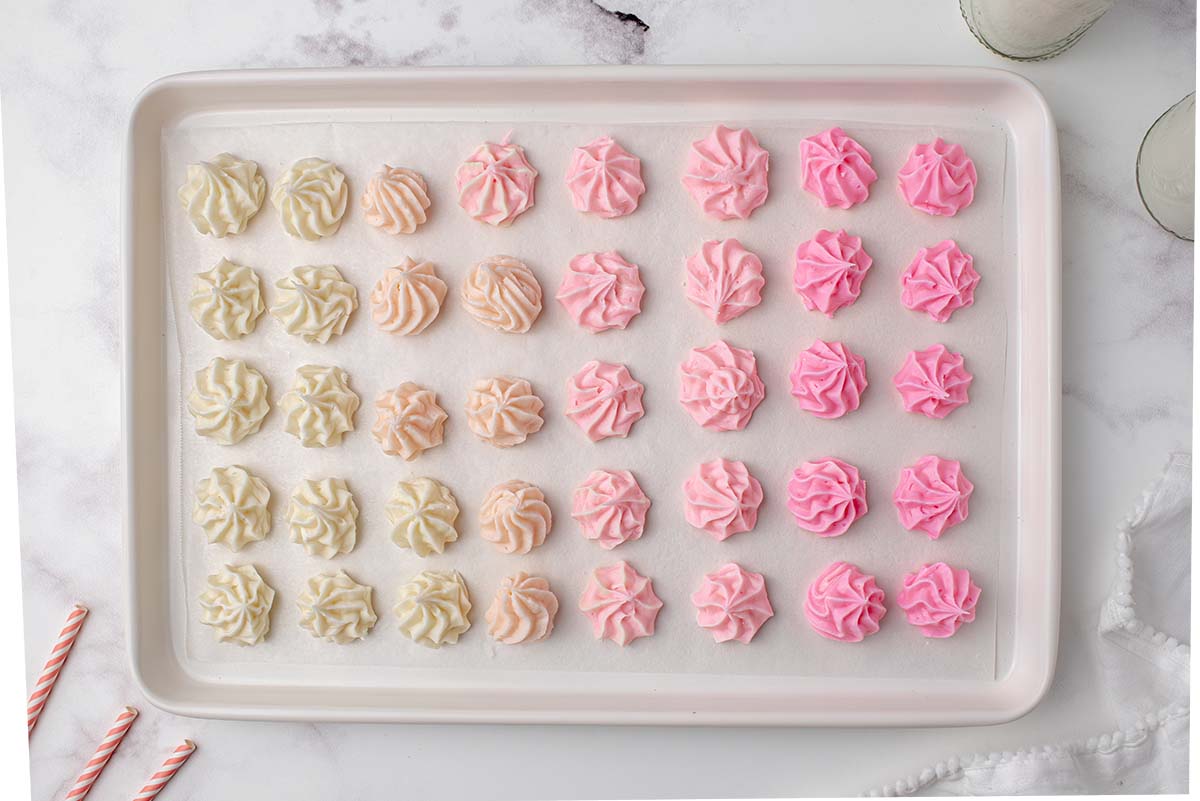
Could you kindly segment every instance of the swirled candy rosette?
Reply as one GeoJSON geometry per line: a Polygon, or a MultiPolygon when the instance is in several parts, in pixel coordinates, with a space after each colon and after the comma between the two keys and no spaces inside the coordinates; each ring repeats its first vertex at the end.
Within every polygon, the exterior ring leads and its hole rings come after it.
{"type": "Polygon", "coordinates": [[[752,530],[756,526],[759,508],[763,500],[763,491],[760,483],[749,471],[743,462],[719,458],[700,464],[683,484],[685,520],[693,527],[708,534],[717,541],[722,541],[736,534],[752,530]]]}
{"type": "Polygon", "coordinates": [[[848,135],[838,126],[801,140],[799,147],[801,171],[801,184],[804,190],[815,196],[825,208],[848,209],[867,200],[871,185],[877,178],[870,153],[859,143],[848,135]]]}
{"type": "Polygon", "coordinates": [[[686,260],[686,297],[716,323],[723,324],[742,315],[761,303],[764,281],[762,264],[759,257],[745,248],[736,238],[705,241],[697,252],[686,260]]]}
{"type": "Polygon", "coordinates": [[[543,544],[552,526],[552,515],[543,493],[538,487],[522,480],[510,480],[493,487],[486,496],[480,509],[479,518],[480,533],[482,538],[490,542],[501,552],[507,554],[527,554],[533,549],[543,544]]]}
{"type": "Polygon", "coordinates": [[[718,220],[745,219],[766,201],[769,190],[768,183],[769,155],[748,129],[731,129],[718,124],[708,136],[693,143],[689,152],[683,184],[696,203],[706,215],[718,220]]]}
{"type": "Polygon", "coordinates": [[[354,430],[354,417],[360,403],[359,396],[349,387],[349,375],[337,366],[305,365],[297,369],[293,384],[280,400],[280,408],[285,416],[285,431],[297,438],[304,447],[329,447],[341,444],[344,434],[354,430]]]}
{"type": "Polygon", "coordinates": [[[418,173],[410,169],[394,167],[385,164],[369,181],[360,200],[360,205],[367,223],[387,233],[395,235],[412,233],[427,220],[427,212],[431,204],[425,179],[418,173]]]}
{"type": "Polygon", "coordinates": [[[933,320],[940,323],[947,322],[955,311],[973,305],[975,289],[980,280],[980,274],[974,269],[972,257],[962,251],[953,240],[945,240],[933,246],[920,249],[901,277],[901,299],[904,306],[911,310],[925,313],[933,320]]]}
{"type": "Polygon", "coordinates": [[[270,492],[265,483],[240,465],[213,468],[207,477],[199,481],[196,488],[192,517],[193,521],[203,529],[210,544],[221,544],[236,552],[247,545],[265,538],[271,527],[271,516],[268,508],[270,492]]]}
{"type": "Polygon", "coordinates": [[[402,634],[420,645],[437,649],[446,644],[455,644],[471,625],[469,618],[472,606],[465,581],[457,571],[445,571],[423,570],[409,582],[398,588],[393,611],[398,620],[402,634]]]}
{"type": "Polygon", "coordinates": [[[266,183],[255,161],[240,159],[230,153],[222,153],[210,160],[188,164],[185,182],[178,190],[177,196],[191,223],[199,233],[219,238],[243,232],[250,220],[258,213],[266,194],[266,183]]]}
{"type": "Polygon", "coordinates": [[[912,208],[934,216],[953,216],[972,203],[978,178],[975,166],[961,145],[948,143],[938,137],[931,143],[922,143],[915,146],[899,173],[899,186],[901,194],[912,208]]]}
{"type": "Polygon", "coordinates": [[[831,319],[839,309],[853,304],[859,298],[864,279],[873,262],[863,247],[861,238],[840,230],[834,232],[822,229],[811,239],[801,244],[796,251],[793,277],[795,290],[810,311],[820,311],[831,319]]]}
{"type": "Polygon", "coordinates": [[[637,207],[641,196],[647,190],[643,181],[640,159],[627,151],[610,136],[601,136],[584,146],[575,148],[565,179],[574,207],[579,211],[605,218],[614,218],[631,214],[637,207]]]}
{"type": "Polygon", "coordinates": [[[447,291],[447,286],[437,274],[434,265],[429,262],[405,258],[401,263],[385,271],[373,288],[370,295],[371,317],[381,331],[404,336],[420,334],[438,317],[447,291]]]}
{"type": "Polygon", "coordinates": [[[631,472],[626,470],[595,470],[574,490],[571,515],[578,522],[585,538],[595,542],[607,551],[627,542],[639,539],[644,532],[647,514],[651,503],[631,472]]]}
{"type": "Polygon", "coordinates": [[[348,202],[348,187],[344,174],[332,163],[321,158],[311,157],[296,161],[277,181],[271,195],[272,202],[278,211],[284,229],[289,235],[308,241],[315,241],[335,234],[340,227],[348,202]]]}
{"type": "Polygon", "coordinates": [[[309,555],[329,559],[353,550],[357,540],[357,521],[359,510],[347,483],[342,478],[326,478],[318,480],[304,480],[295,489],[290,500],[287,515],[291,541],[303,546],[309,555]]]}
{"type": "Polygon", "coordinates": [[[921,531],[932,540],[940,537],[950,528],[966,520],[969,512],[969,499],[975,487],[965,475],[958,461],[927,455],[902,470],[893,498],[901,524],[910,531],[921,531]]]}
{"type": "Polygon", "coordinates": [[[474,266],[462,284],[460,295],[463,306],[472,317],[489,328],[508,333],[525,333],[530,329],[542,311],[542,289],[532,271],[522,262],[509,256],[499,255],[482,260],[474,266]]]}
{"type": "Polygon", "coordinates": [[[450,489],[440,482],[431,478],[421,477],[397,483],[385,507],[385,511],[391,527],[391,539],[397,546],[411,550],[418,556],[423,557],[444,552],[446,545],[459,539],[455,523],[459,515],[459,506],[450,489]]]}
{"type": "Polygon", "coordinates": [[[652,580],[642,575],[625,561],[595,569],[587,582],[578,606],[591,620],[596,640],[608,639],[624,647],[639,638],[653,635],[658,614],[664,604],[654,592],[652,580]]]}
{"type": "Polygon", "coordinates": [[[806,618],[813,629],[824,638],[844,642],[858,642],[879,631],[880,623],[886,612],[884,591],[877,586],[874,576],[865,574],[853,564],[838,561],[830,565],[817,576],[807,590],[804,608],[806,618]]]}
{"type": "Polygon", "coordinates": [[[206,584],[199,597],[202,624],[212,627],[218,640],[244,646],[255,645],[266,637],[270,628],[270,613],[276,593],[262,578],[253,564],[237,565],[226,564],[207,577],[206,584]]]}
{"type": "Polygon", "coordinates": [[[314,637],[338,644],[346,644],[365,638],[378,619],[372,604],[372,587],[358,583],[342,569],[335,574],[321,573],[308,579],[296,602],[300,616],[299,625],[314,637]]]}
{"type": "Polygon", "coordinates": [[[823,537],[834,537],[844,535],[852,524],[867,513],[867,485],[856,467],[836,458],[826,458],[803,463],[794,471],[787,488],[788,498],[787,505],[799,527],[823,537]]]}
{"type": "Polygon", "coordinates": [[[543,403],[526,380],[509,376],[499,376],[478,381],[469,389],[465,408],[469,428],[482,441],[499,448],[508,448],[522,443],[532,434],[540,430],[544,422],[541,414],[543,403]]]}
{"type": "Polygon", "coordinates": [[[508,142],[507,138],[498,143],[484,142],[459,166],[455,176],[459,204],[473,219],[495,226],[507,226],[534,205],[537,171],[529,162],[522,147],[508,142]]]}
{"type": "Polygon", "coordinates": [[[803,410],[821,419],[837,419],[858,408],[867,385],[865,360],[842,343],[816,340],[813,345],[799,354],[790,374],[791,393],[803,410]]]}
{"type": "Polygon", "coordinates": [[[188,304],[191,315],[197,324],[216,340],[236,340],[254,331],[257,320],[265,309],[259,278],[253,270],[223,258],[209,270],[194,275],[188,304]]]}
{"type": "Polygon", "coordinates": [[[609,252],[580,254],[572,259],[556,297],[578,325],[594,333],[615,329],[625,329],[633,318],[641,312],[641,302],[645,291],[638,266],[630,263],[614,250],[609,252]]]}
{"type": "Polygon", "coordinates": [[[761,574],[751,572],[732,562],[705,576],[700,588],[691,597],[697,612],[697,622],[700,627],[710,632],[717,643],[735,640],[747,645],[774,612],[767,593],[765,579],[761,574]]]}
{"type": "Polygon", "coordinates": [[[196,432],[223,445],[231,445],[258,431],[270,408],[267,383],[261,374],[241,360],[215,357],[206,367],[196,372],[194,387],[187,399],[187,409],[194,419],[196,432]]]}
{"type": "Polygon", "coordinates": [[[915,626],[928,638],[946,638],[954,635],[963,624],[972,622],[975,618],[975,610],[981,591],[973,582],[967,569],[955,569],[942,562],[925,565],[916,571],[905,576],[902,588],[897,597],[897,603],[905,612],[909,623],[915,626]]]}
{"type": "Polygon", "coordinates": [[[644,416],[643,398],[644,386],[635,380],[624,365],[598,361],[589,361],[567,382],[567,403],[566,414],[592,442],[614,437],[622,438],[628,436],[633,424],[644,416]]]}
{"type": "Polygon", "coordinates": [[[547,579],[520,571],[503,580],[485,616],[489,634],[494,640],[509,645],[537,642],[546,639],[552,633],[559,603],[547,579]]]}
{"type": "Polygon", "coordinates": [[[413,382],[406,382],[381,394],[375,399],[376,420],[372,428],[372,434],[385,454],[399,456],[408,462],[415,459],[425,451],[441,444],[444,436],[444,425],[449,416],[438,403],[434,392],[413,382]]]}
{"type": "Polygon", "coordinates": [[[698,424],[711,431],[736,431],[744,429],[765,396],[765,387],[758,373],[755,355],[751,350],[733,347],[721,340],[709,346],[691,350],[688,357],[680,366],[680,403],[698,424]]]}
{"type": "Polygon", "coordinates": [[[893,382],[900,395],[906,411],[923,414],[929,418],[940,419],[944,418],[957,408],[968,403],[969,399],[968,391],[974,376],[966,369],[962,354],[949,351],[944,345],[937,344],[923,350],[909,352],[900,370],[893,378],[893,382]]]}
{"type": "Polygon", "coordinates": [[[351,315],[358,308],[357,289],[345,280],[335,265],[300,266],[276,282],[276,300],[269,310],[289,334],[298,335],[307,342],[325,344],[332,337],[343,333],[351,315]]]}

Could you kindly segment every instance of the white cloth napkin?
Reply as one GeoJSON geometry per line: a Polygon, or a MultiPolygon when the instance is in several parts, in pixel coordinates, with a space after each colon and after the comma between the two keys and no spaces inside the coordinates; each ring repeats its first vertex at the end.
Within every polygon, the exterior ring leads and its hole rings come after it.
{"type": "Polygon", "coordinates": [[[869,793],[874,795],[1024,795],[1144,793],[1186,793],[1188,787],[1189,647],[1166,632],[1188,633],[1190,616],[1191,454],[1174,454],[1162,476],[1148,488],[1136,510],[1119,529],[1117,540],[1117,579],[1100,612],[1101,662],[1108,692],[1118,715],[1115,731],[1065,744],[1033,747],[1014,752],[972,755],[948,759],[915,775],[869,793]]]}

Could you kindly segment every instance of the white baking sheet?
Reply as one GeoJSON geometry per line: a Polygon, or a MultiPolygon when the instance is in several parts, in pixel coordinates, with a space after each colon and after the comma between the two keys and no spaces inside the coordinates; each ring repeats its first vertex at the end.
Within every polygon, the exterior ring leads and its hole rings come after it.
{"type": "Polygon", "coordinates": [[[191,125],[163,132],[165,267],[170,278],[174,431],[171,521],[173,639],[182,662],[196,675],[287,683],[319,675],[354,684],[428,668],[462,671],[540,670],[989,679],[997,674],[998,637],[1011,635],[1012,570],[1006,570],[1017,512],[1004,467],[1016,426],[1005,406],[1013,264],[1005,263],[1004,183],[1007,140],[1002,130],[843,123],[871,153],[880,177],[867,204],[848,211],[824,209],[798,187],[797,142],[840,120],[754,121],[751,128],[771,154],[771,198],[747,221],[716,222],[701,216],[679,183],[688,146],[722,118],[682,124],[332,122],[211,127],[191,125]],[[353,201],[338,235],[313,244],[287,237],[269,200],[245,233],[218,241],[195,233],[174,198],[187,164],[225,150],[257,161],[270,186],[294,159],[316,154],[335,161],[348,176],[353,201]],[[266,376],[276,404],[302,363],[336,364],[346,369],[364,405],[342,447],[302,449],[273,410],[259,433],[230,448],[199,438],[182,408],[195,371],[217,355],[244,359],[266,376]],[[191,321],[185,304],[191,273],[210,268],[222,256],[257,270],[270,305],[276,280],[296,265],[333,263],[358,288],[360,307],[344,334],[325,345],[305,344],[265,314],[253,334],[233,344],[212,340],[191,321]],[[721,339],[755,351],[768,394],[745,432],[703,431],[678,405],[677,366],[689,349],[721,339]],[[452,171],[480,142],[510,133],[540,172],[536,206],[506,230],[472,222],[455,203],[452,171]],[[626,330],[592,334],[576,326],[553,298],[571,256],[609,248],[640,265],[647,289],[642,312],[626,330]],[[211,467],[236,463],[248,467],[271,487],[274,526],[267,539],[236,554],[208,544],[190,518],[193,486],[211,467]],[[763,259],[767,281],[762,305],[737,320],[718,327],[684,298],[684,260],[704,239],[735,236],[763,259]],[[794,248],[821,227],[859,234],[875,261],[858,302],[831,320],[805,309],[790,284],[794,248]],[[829,454],[858,465],[868,483],[870,512],[842,538],[821,539],[797,528],[785,506],[787,477],[799,462],[829,454]],[[591,569],[620,558],[650,577],[664,603],[656,635],[624,649],[595,640],[576,602],[591,569]],[[890,607],[880,632],[858,645],[821,639],[803,620],[802,597],[812,577],[832,560],[849,560],[877,577],[890,607]],[[890,500],[900,469],[928,452],[959,459],[976,486],[969,520],[935,543],[900,527],[890,500]],[[681,484],[697,463],[720,456],[745,460],[767,494],[756,529],[719,544],[683,520],[681,484]],[[533,268],[547,296],[543,314],[529,334],[508,336],[482,328],[458,306],[457,287],[471,264],[490,254],[513,254],[533,268]],[[562,180],[573,147],[609,133],[642,159],[648,190],[636,214],[614,221],[575,212],[562,180]],[[591,444],[563,414],[566,379],[590,358],[623,362],[646,387],[646,414],[627,439],[591,444]],[[196,599],[207,573],[223,562],[253,562],[277,592],[269,639],[250,649],[219,643],[199,621],[196,599]],[[430,651],[401,636],[391,610],[397,586],[425,567],[460,570],[473,594],[473,627],[456,646],[430,651]],[[952,219],[932,218],[909,209],[895,190],[895,175],[912,145],[937,135],[964,144],[981,178],[973,206],[952,219]],[[696,624],[689,597],[704,574],[729,560],[765,574],[776,613],[750,645],[714,643],[696,624]],[[632,469],[652,501],[645,537],[609,553],[582,538],[568,512],[573,487],[596,468],[632,469]],[[835,422],[801,413],[787,390],[792,359],[816,337],[841,340],[866,358],[870,385],[859,410],[835,422]],[[930,641],[908,624],[894,600],[904,573],[934,559],[969,568],[983,591],[976,621],[947,641],[930,641]],[[982,279],[974,305],[941,326],[899,303],[899,275],[918,248],[950,237],[973,255],[982,279]],[[302,478],[346,478],[360,506],[358,547],[351,554],[323,561],[289,541],[284,513],[292,489],[302,478]],[[459,539],[444,555],[422,559],[390,542],[384,504],[396,480],[422,474],[443,480],[460,500],[459,539]],[[439,320],[421,336],[403,338],[380,333],[369,319],[366,297],[378,276],[405,255],[432,260],[451,289],[439,320]],[[544,429],[520,447],[501,451],[478,441],[467,429],[461,407],[471,381],[498,373],[527,377],[546,404],[544,429]],[[307,576],[340,568],[373,587],[379,623],[365,641],[342,647],[315,639],[297,626],[296,598],[307,576]],[[407,379],[433,388],[450,415],[444,444],[410,463],[383,454],[370,434],[375,395],[407,379]],[[974,377],[970,404],[940,422],[905,413],[890,380],[908,351],[937,342],[964,353],[974,377]],[[477,534],[477,508],[490,486],[513,477],[532,481],[545,491],[556,521],[546,544],[525,557],[499,554],[477,534]],[[554,634],[548,641],[523,647],[497,646],[486,634],[483,615],[502,576],[517,570],[546,575],[562,602],[554,634]],[[366,225],[356,204],[366,179],[384,162],[422,171],[434,200],[429,222],[411,236],[392,237],[366,225]]]}

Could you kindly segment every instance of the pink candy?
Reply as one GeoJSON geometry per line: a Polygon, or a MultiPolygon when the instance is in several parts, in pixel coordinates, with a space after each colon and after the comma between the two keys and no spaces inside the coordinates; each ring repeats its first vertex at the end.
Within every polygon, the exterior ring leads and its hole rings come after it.
{"type": "Polygon", "coordinates": [[[971,204],[978,179],[974,165],[960,144],[947,144],[939,137],[932,143],[923,143],[915,146],[899,173],[899,188],[906,201],[915,209],[936,216],[953,216],[971,204]]]}
{"type": "Polygon", "coordinates": [[[572,516],[579,524],[586,538],[594,541],[607,551],[625,542],[639,539],[644,531],[647,513],[651,503],[630,471],[597,470],[592,472],[573,494],[572,516]]]}
{"type": "Polygon", "coordinates": [[[689,153],[683,184],[700,208],[709,216],[719,220],[744,219],[765,202],[768,194],[769,155],[748,129],[731,129],[718,124],[707,137],[694,142],[689,153]]]}
{"type": "Polygon", "coordinates": [[[829,343],[818,339],[811,347],[800,353],[790,374],[791,392],[803,410],[823,419],[838,418],[859,407],[862,393],[867,386],[865,360],[839,342],[829,343]]]}
{"type": "Polygon", "coordinates": [[[651,579],[644,577],[625,561],[597,569],[590,578],[580,599],[579,606],[592,622],[595,639],[610,639],[623,647],[639,638],[653,635],[657,616],[663,604],[654,591],[651,579]]]}
{"type": "Polygon", "coordinates": [[[847,234],[844,230],[833,232],[821,229],[813,238],[801,244],[795,253],[794,287],[808,309],[819,311],[832,318],[837,310],[854,303],[860,295],[862,283],[872,264],[872,259],[862,247],[861,238],[847,234]]]}
{"type": "Polygon", "coordinates": [[[938,539],[947,529],[964,521],[969,513],[969,499],[975,486],[964,476],[959,461],[943,459],[933,455],[927,455],[918,460],[915,464],[902,470],[893,498],[901,524],[910,531],[921,531],[931,539],[938,539]]]}
{"type": "Polygon", "coordinates": [[[878,587],[873,576],[864,574],[854,565],[844,562],[835,562],[827,567],[809,586],[804,606],[805,615],[812,628],[824,638],[845,642],[860,642],[867,636],[878,632],[881,620],[886,613],[883,590],[878,587]]]}
{"type": "Polygon", "coordinates": [[[705,241],[698,252],[688,258],[686,264],[687,278],[686,297],[719,325],[743,314],[759,304],[764,283],[762,263],[758,256],[744,248],[738,240],[732,239],[705,241]]]}
{"type": "Polygon", "coordinates": [[[788,498],[787,505],[799,527],[823,537],[835,537],[844,534],[855,521],[867,513],[867,483],[861,478],[857,468],[835,457],[802,463],[794,472],[787,486],[788,498]]]}
{"type": "Polygon", "coordinates": [[[533,206],[537,172],[528,161],[521,146],[510,144],[505,138],[501,143],[485,142],[460,165],[455,175],[460,206],[474,219],[496,226],[508,226],[520,215],[533,206]]]}
{"type": "Polygon", "coordinates": [[[680,368],[680,402],[697,423],[707,429],[718,431],[742,430],[746,426],[765,395],[765,387],[757,371],[756,360],[752,351],[733,347],[721,340],[708,347],[693,349],[680,368]]]}
{"type": "Polygon", "coordinates": [[[764,577],[760,574],[747,571],[739,565],[731,562],[704,577],[703,585],[691,596],[697,611],[697,624],[710,632],[717,643],[735,640],[745,644],[750,642],[762,626],[774,613],[766,589],[764,577]]]}
{"type": "Polygon", "coordinates": [[[955,569],[942,562],[926,565],[905,577],[902,588],[897,597],[897,603],[905,612],[909,623],[918,627],[924,636],[931,638],[946,638],[954,635],[963,624],[975,620],[975,608],[982,590],[971,581],[970,573],[965,569],[955,569]]]}
{"type": "Polygon", "coordinates": [[[937,322],[946,322],[956,310],[971,306],[974,301],[974,291],[981,278],[973,267],[971,256],[963,252],[953,240],[945,240],[932,247],[921,249],[901,276],[902,304],[911,310],[924,312],[937,322]]]}
{"type": "Polygon", "coordinates": [[[624,365],[592,360],[587,363],[567,382],[567,405],[566,414],[593,442],[610,437],[626,437],[633,424],[645,414],[642,402],[644,386],[635,380],[624,365]]]}
{"type": "Polygon", "coordinates": [[[757,522],[758,510],[763,500],[762,485],[751,475],[743,462],[720,458],[701,464],[684,483],[685,518],[690,525],[707,533],[720,542],[735,534],[752,530],[757,522]]]}
{"type": "Polygon", "coordinates": [[[575,209],[605,218],[613,218],[628,215],[637,208],[640,196],[646,191],[641,172],[641,161],[608,136],[602,136],[583,146],[575,149],[565,178],[575,209]]]}
{"type": "Polygon", "coordinates": [[[615,328],[624,329],[641,310],[641,301],[645,291],[638,267],[628,262],[614,251],[578,255],[571,260],[568,271],[556,296],[577,324],[595,333],[615,328]]]}
{"type": "Polygon", "coordinates": [[[876,172],[871,168],[871,154],[838,126],[800,141],[801,182],[804,189],[817,197],[823,206],[847,209],[866,200],[869,195],[869,187],[877,178],[876,172]]]}
{"type": "Polygon", "coordinates": [[[963,355],[949,351],[942,345],[938,344],[921,351],[913,351],[909,353],[901,369],[894,377],[893,381],[902,398],[905,409],[910,412],[918,412],[934,419],[942,419],[955,409],[968,403],[968,389],[974,377],[965,369],[963,355]]]}

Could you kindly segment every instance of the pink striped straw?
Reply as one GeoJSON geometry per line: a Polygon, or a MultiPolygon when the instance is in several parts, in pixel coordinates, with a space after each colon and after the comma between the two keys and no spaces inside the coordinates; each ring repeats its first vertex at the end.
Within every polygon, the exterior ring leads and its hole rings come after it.
{"type": "Polygon", "coordinates": [[[103,739],[66,796],[67,801],[81,801],[85,797],[130,728],[139,713],[134,707],[126,706],[105,735],[103,739]]]}
{"type": "Polygon", "coordinates": [[[27,703],[27,716],[28,734],[31,734],[79,632],[88,609],[80,604],[75,604],[68,616],[65,624],[60,632],[27,703]]]}
{"type": "Polygon", "coordinates": [[[155,798],[196,749],[195,743],[189,739],[180,744],[164,762],[160,769],[152,775],[143,787],[134,798],[134,801],[150,801],[155,798]]]}

